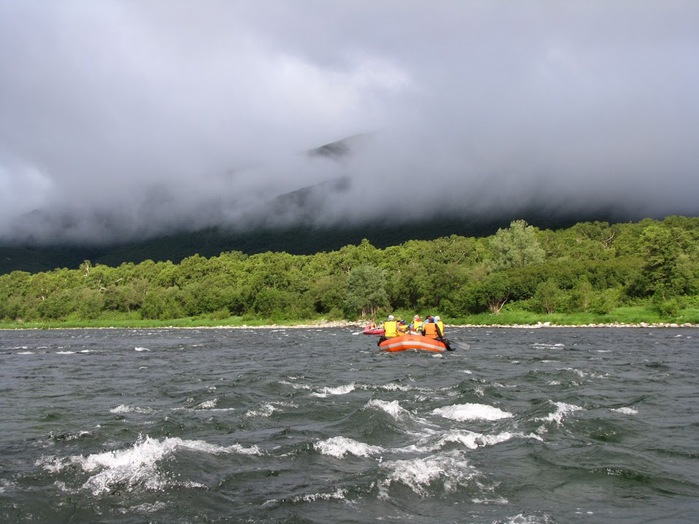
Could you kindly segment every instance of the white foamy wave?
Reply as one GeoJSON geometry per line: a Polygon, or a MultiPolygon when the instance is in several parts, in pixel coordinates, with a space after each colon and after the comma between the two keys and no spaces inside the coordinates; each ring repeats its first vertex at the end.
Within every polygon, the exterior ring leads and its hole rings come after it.
{"type": "Polygon", "coordinates": [[[215,398],[210,400],[202,402],[196,406],[195,407],[194,409],[200,410],[204,410],[211,409],[215,408],[218,402],[218,398],[215,398]]]}
{"type": "Polygon", "coordinates": [[[401,407],[398,401],[385,401],[373,399],[366,403],[368,407],[376,408],[380,410],[385,412],[395,419],[399,420],[406,417],[410,417],[410,413],[406,409],[401,407]]]}
{"type": "Polygon", "coordinates": [[[347,493],[346,489],[337,488],[334,492],[330,493],[322,493],[310,494],[294,497],[294,502],[313,502],[319,500],[327,501],[332,500],[342,500],[346,499],[347,493]]]}
{"type": "Polygon", "coordinates": [[[42,456],[35,461],[35,465],[41,468],[50,473],[57,473],[61,471],[65,466],[65,461],[58,458],[54,456],[42,456]]]}
{"type": "Polygon", "coordinates": [[[16,354],[21,355],[32,355],[35,353],[31,351],[21,351],[16,354]]]}
{"type": "Polygon", "coordinates": [[[452,492],[461,487],[467,486],[468,482],[479,475],[478,471],[470,465],[461,455],[452,453],[436,455],[424,458],[417,458],[409,460],[388,461],[381,464],[382,468],[388,471],[388,476],[381,484],[382,497],[387,498],[386,489],[395,483],[405,485],[420,497],[428,497],[428,488],[432,485],[441,485],[444,491],[452,492]]]}
{"type": "MultiPolygon", "coordinates": [[[[158,472],[157,463],[181,450],[190,450],[204,453],[217,454],[232,453],[261,455],[260,450],[255,446],[247,448],[237,444],[224,447],[197,440],[183,440],[179,438],[166,438],[162,441],[141,436],[132,447],[120,450],[94,454],[87,456],[72,456],[62,460],[52,457],[39,459],[37,465],[52,473],[58,472],[68,466],[79,466],[83,471],[92,474],[82,486],[94,495],[108,493],[115,489],[132,491],[140,489],[156,491],[171,483],[158,472]]],[[[198,487],[195,483],[189,482],[188,486],[198,487]]]]}
{"type": "Polygon", "coordinates": [[[412,390],[409,386],[392,383],[388,384],[378,385],[377,388],[381,390],[388,391],[402,391],[404,392],[412,390]]]}
{"type": "Polygon", "coordinates": [[[148,352],[151,350],[145,347],[135,347],[134,350],[138,352],[148,352]]]}
{"type": "Polygon", "coordinates": [[[259,408],[255,410],[248,410],[245,414],[246,417],[270,417],[277,408],[273,405],[268,403],[263,405],[259,408]]]}
{"type": "Polygon", "coordinates": [[[275,411],[279,411],[281,407],[282,408],[287,407],[295,408],[298,406],[291,402],[273,402],[269,403],[265,403],[259,408],[255,410],[252,409],[247,411],[245,414],[246,417],[270,417],[275,411]]]}
{"type": "Polygon", "coordinates": [[[338,436],[314,443],[314,449],[322,454],[332,456],[338,458],[342,458],[348,454],[354,455],[360,457],[366,457],[383,452],[384,448],[378,446],[374,446],[359,442],[349,438],[338,436]]]}
{"type": "Polygon", "coordinates": [[[484,447],[491,446],[514,439],[528,439],[543,440],[538,435],[530,434],[505,432],[493,435],[487,435],[466,430],[453,430],[439,436],[435,443],[435,448],[440,448],[449,443],[459,443],[470,449],[476,449],[480,447],[484,447]]]}
{"type": "Polygon", "coordinates": [[[622,408],[617,408],[610,410],[612,411],[624,414],[631,415],[638,414],[638,412],[636,409],[629,407],[620,407],[622,408]]]}
{"type": "MultiPolygon", "coordinates": [[[[282,380],[278,383],[284,385],[288,385],[295,389],[308,390],[312,388],[308,385],[302,384],[298,384],[283,380],[282,380]]],[[[294,378],[296,377],[291,377],[294,378]]]]}
{"type": "Polygon", "coordinates": [[[502,410],[498,408],[482,404],[470,403],[448,406],[441,408],[436,408],[432,413],[448,419],[460,421],[473,420],[498,420],[512,417],[511,413],[502,410]]]}
{"type": "Polygon", "coordinates": [[[7,479],[0,479],[0,494],[5,494],[7,489],[12,489],[16,488],[16,484],[13,482],[7,479]]]}
{"type": "Polygon", "coordinates": [[[75,351],[59,351],[55,353],[58,355],[68,355],[75,354],[75,351]]]}
{"type": "Polygon", "coordinates": [[[549,523],[553,521],[553,519],[547,515],[538,516],[536,515],[525,515],[521,513],[511,517],[506,518],[503,522],[503,524],[545,524],[549,523]]]}
{"type": "MultiPolygon", "coordinates": [[[[546,422],[553,422],[558,425],[562,424],[564,417],[569,414],[583,409],[581,407],[561,402],[557,402],[549,401],[557,408],[545,417],[539,417],[534,420],[546,422]]],[[[545,428],[541,427],[538,431],[541,432],[545,428]]]]}
{"type": "Polygon", "coordinates": [[[123,404],[111,409],[110,408],[110,413],[120,414],[125,413],[133,413],[150,414],[155,413],[155,410],[151,408],[143,408],[135,406],[123,405],[123,404]]]}
{"type": "Polygon", "coordinates": [[[77,440],[87,436],[91,436],[91,432],[87,431],[80,431],[77,433],[54,434],[54,432],[49,433],[50,438],[57,440],[64,441],[68,441],[77,440]]]}
{"type": "Polygon", "coordinates": [[[320,391],[310,394],[317,397],[324,398],[330,395],[342,395],[347,394],[355,390],[355,384],[351,384],[335,387],[323,387],[320,391]]]}
{"type": "Polygon", "coordinates": [[[536,349],[560,349],[565,347],[563,343],[535,343],[531,346],[536,349]]]}
{"type": "MultiPolygon", "coordinates": [[[[340,488],[337,488],[334,492],[326,493],[316,493],[296,496],[290,499],[292,503],[297,503],[321,501],[346,500],[348,490],[340,488]]],[[[278,499],[271,499],[266,501],[262,505],[262,507],[267,508],[278,505],[281,501],[278,499]]]]}

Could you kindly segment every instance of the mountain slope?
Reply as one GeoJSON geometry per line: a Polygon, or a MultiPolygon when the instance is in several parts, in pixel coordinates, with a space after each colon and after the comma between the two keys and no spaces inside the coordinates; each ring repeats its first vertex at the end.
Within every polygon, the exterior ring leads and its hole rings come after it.
{"type": "Polygon", "coordinates": [[[613,222],[622,222],[632,220],[606,210],[596,210],[587,214],[552,214],[535,210],[522,213],[492,217],[444,217],[398,224],[381,223],[341,228],[321,228],[302,225],[284,228],[269,228],[235,232],[221,228],[212,228],[200,231],[169,235],[147,241],[106,246],[63,246],[0,247],[0,274],[18,270],[37,272],[63,267],[75,268],[87,258],[93,263],[117,266],[125,262],[139,263],[146,260],[178,262],[194,253],[208,258],[227,251],[239,251],[249,254],[271,251],[283,251],[293,254],[312,254],[317,252],[335,250],[349,244],[357,244],[366,237],[374,247],[384,248],[411,240],[429,240],[454,234],[469,237],[481,237],[493,234],[500,228],[507,227],[512,220],[522,219],[542,229],[556,229],[568,227],[578,222],[599,220],[613,222]]]}

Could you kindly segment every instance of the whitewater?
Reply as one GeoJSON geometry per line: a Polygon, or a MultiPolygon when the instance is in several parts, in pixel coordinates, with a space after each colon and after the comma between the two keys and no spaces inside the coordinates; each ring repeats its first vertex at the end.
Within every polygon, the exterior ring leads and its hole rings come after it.
{"type": "Polygon", "coordinates": [[[0,331],[0,522],[153,522],[346,523],[384,522],[445,523],[696,522],[699,518],[699,331],[695,328],[449,328],[448,337],[457,343],[455,352],[440,354],[413,351],[393,354],[378,351],[375,337],[360,335],[351,327],[292,329],[112,329],[0,331]]]}

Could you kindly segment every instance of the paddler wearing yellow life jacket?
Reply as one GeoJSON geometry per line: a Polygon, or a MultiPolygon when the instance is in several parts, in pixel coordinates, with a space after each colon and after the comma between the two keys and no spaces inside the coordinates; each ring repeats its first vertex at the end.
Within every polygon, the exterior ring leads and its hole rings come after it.
{"type": "Polygon", "coordinates": [[[444,338],[444,325],[439,316],[434,316],[434,321],[438,327],[438,334],[440,338],[444,338]]]}
{"type": "Polygon", "coordinates": [[[423,326],[423,322],[420,317],[419,315],[415,315],[410,325],[410,332],[416,334],[417,334],[421,333],[423,326]]]}
{"type": "Polygon", "coordinates": [[[391,338],[399,336],[398,329],[398,323],[395,319],[394,315],[389,315],[387,320],[383,326],[385,331],[383,336],[386,338],[391,338]]]}

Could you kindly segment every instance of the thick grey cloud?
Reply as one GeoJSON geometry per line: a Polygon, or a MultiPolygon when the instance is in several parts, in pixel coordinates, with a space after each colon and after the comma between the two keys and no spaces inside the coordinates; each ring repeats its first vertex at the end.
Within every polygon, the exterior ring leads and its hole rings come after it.
{"type": "MultiPolygon", "coordinates": [[[[638,215],[696,214],[699,189],[697,141],[699,134],[699,6],[695,1],[436,1],[350,1],[88,0],[0,2],[0,239],[109,239],[221,224],[243,227],[275,196],[344,176],[351,182],[321,195],[310,218],[323,224],[394,217],[418,218],[439,211],[495,213],[540,201],[559,208],[609,204],[633,208],[638,215]],[[311,148],[355,134],[367,134],[353,142],[353,154],[337,160],[303,154],[311,148]]],[[[287,223],[295,218],[295,209],[286,207],[275,220],[287,223]]]]}

